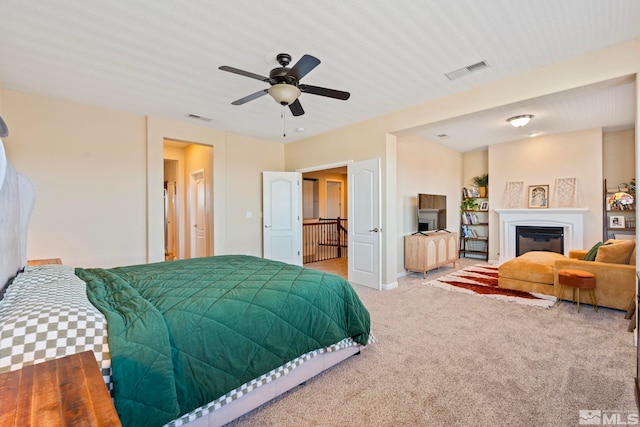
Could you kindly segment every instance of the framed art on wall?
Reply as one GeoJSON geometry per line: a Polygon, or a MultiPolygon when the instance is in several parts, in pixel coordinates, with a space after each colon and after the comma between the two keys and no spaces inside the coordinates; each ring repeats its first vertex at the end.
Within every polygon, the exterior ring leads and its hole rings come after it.
{"type": "Polygon", "coordinates": [[[549,204],[549,185],[533,185],[528,187],[528,208],[548,208],[549,204]]]}
{"type": "Polygon", "coordinates": [[[523,208],[524,206],[525,195],[524,190],[523,181],[514,181],[506,183],[505,192],[505,207],[509,209],[516,208],[523,208]]]}

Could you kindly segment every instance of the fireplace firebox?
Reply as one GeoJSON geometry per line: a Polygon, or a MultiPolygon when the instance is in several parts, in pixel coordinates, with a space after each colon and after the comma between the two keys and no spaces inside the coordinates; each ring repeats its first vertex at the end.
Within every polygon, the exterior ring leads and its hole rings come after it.
{"type": "Polygon", "coordinates": [[[564,227],[558,227],[521,226],[516,226],[516,256],[532,251],[546,251],[564,254],[564,227]]]}

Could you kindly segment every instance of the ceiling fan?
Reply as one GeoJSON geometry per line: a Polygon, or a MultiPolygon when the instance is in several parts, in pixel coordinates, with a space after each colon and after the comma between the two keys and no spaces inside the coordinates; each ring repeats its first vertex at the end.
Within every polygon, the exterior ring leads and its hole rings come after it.
{"type": "Polygon", "coordinates": [[[271,70],[268,77],[263,76],[228,66],[220,66],[219,69],[269,83],[270,87],[244,97],[232,102],[232,105],[241,105],[267,94],[273,97],[275,101],[284,106],[288,106],[294,116],[304,115],[304,111],[298,98],[302,92],[346,101],[351,95],[347,92],[299,83],[303,77],[320,64],[320,60],[310,55],[305,54],[291,69],[287,67],[291,61],[291,56],[285,53],[277,54],[277,61],[281,66],[271,70]]]}

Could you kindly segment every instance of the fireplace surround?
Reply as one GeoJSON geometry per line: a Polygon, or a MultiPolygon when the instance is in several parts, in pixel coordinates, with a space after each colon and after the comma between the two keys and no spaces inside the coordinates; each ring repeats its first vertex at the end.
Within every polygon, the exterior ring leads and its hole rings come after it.
{"type": "Polygon", "coordinates": [[[500,239],[499,264],[516,257],[516,226],[544,227],[559,227],[563,229],[564,239],[563,255],[567,255],[571,249],[583,249],[584,221],[584,214],[588,212],[588,208],[551,208],[547,209],[494,209],[499,216],[499,233],[500,239]]]}

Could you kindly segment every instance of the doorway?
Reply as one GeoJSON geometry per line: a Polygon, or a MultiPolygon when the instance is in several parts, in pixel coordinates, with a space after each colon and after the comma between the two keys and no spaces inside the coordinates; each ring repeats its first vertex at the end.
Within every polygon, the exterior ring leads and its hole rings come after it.
{"type": "Polygon", "coordinates": [[[165,200],[164,219],[165,229],[164,242],[165,260],[174,260],[213,255],[213,147],[206,145],[168,139],[164,139],[163,150],[164,162],[165,200]],[[173,192],[169,189],[173,186],[173,192]]]}
{"type": "MultiPolygon", "coordinates": [[[[309,229],[322,224],[323,217],[302,222],[302,237],[298,232],[296,252],[296,265],[301,263],[309,268],[313,268],[313,262],[321,261],[314,257],[308,259],[323,248],[330,247],[340,253],[344,248],[348,251],[343,256],[348,259],[346,277],[350,282],[381,290],[382,257],[381,232],[381,158],[373,158],[366,160],[350,162],[346,166],[347,184],[342,186],[348,190],[343,193],[349,193],[347,219],[353,224],[344,226],[338,221],[334,221],[334,226],[339,228],[335,234],[341,239],[344,233],[344,240],[333,241],[327,237],[332,235],[323,231],[312,235],[307,234],[309,229]]],[[[282,191],[283,185],[278,192],[281,197],[266,196],[265,187],[265,176],[276,172],[263,172],[263,197],[264,225],[263,238],[265,242],[270,236],[271,221],[266,214],[271,211],[274,202],[292,201],[284,204],[292,207],[291,213],[286,220],[288,224],[299,223],[303,213],[303,198],[301,181],[306,173],[309,179],[316,179],[311,175],[324,173],[319,168],[292,172],[280,172],[288,177],[296,174],[297,191],[291,191],[291,184],[288,191],[282,191]]],[[[326,200],[321,196],[319,201],[326,200]]],[[[290,240],[294,238],[291,232],[290,240]]],[[[342,169],[342,165],[336,167],[342,169]]],[[[290,226],[287,230],[293,230],[290,226]]],[[[343,203],[347,204],[346,198],[343,203]]]]}
{"type": "Polygon", "coordinates": [[[175,160],[164,159],[164,234],[165,250],[164,252],[166,261],[174,260],[177,256],[177,247],[176,243],[179,235],[179,229],[177,226],[177,211],[178,207],[177,200],[177,174],[178,162],[175,160]]]}
{"type": "Polygon", "coordinates": [[[345,212],[347,204],[347,166],[341,166],[303,173],[303,199],[305,207],[303,218],[303,266],[340,275],[346,278],[348,273],[348,222],[345,212]]]}

